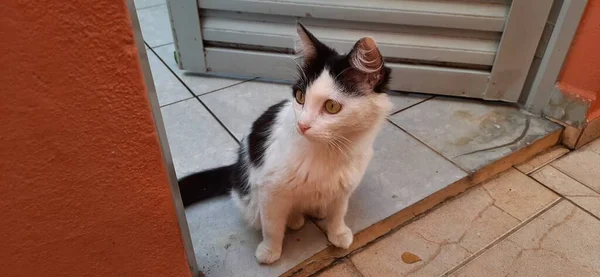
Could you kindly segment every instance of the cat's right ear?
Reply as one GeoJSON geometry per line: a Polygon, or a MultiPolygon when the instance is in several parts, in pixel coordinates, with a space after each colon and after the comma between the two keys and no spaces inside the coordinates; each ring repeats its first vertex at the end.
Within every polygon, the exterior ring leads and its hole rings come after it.
{"type": "Polygon", "coordinates": [[[318,49],[323,44],[311,33],[299,22],[297,22],[296,27],[297,31],[300,41],[300,45],[299,45],[301,49],[297,49],[297,52],[302,54],[305,62],[307,62],[316,58],[318,49]]]}

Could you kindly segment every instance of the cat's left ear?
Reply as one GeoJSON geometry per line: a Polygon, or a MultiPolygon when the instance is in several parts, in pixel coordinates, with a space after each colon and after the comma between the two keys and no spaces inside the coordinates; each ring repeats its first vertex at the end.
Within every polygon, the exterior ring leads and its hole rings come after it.
{"type": "Polygon", "coordinates": [[[348,55],[348,59],[352,67],[363,73],[366,78],[366,82],[377,92],[381,92],[387,84],[389,77],[390,69],[384,66],[384,61],[379,49],[374,39],[370,37],[366,37],[359,40],[348,55]]]}
{"type": "Polygon", "coordinates": [[[318,49],[326,46],[322,43],[310,32],[299,22],[298,22],[296,27],[300,42],[301,49],[297,49],[302,53],[305,63],[308,63],[317,57],[318,49]]]}

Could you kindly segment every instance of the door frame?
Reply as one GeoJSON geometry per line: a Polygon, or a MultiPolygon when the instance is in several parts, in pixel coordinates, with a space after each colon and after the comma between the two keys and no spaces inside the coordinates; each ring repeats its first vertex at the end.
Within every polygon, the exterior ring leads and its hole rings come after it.
{"type": "Polygon", "coordinates": [[[574,37],[587,4],[587,0],[564,0],[562,5],[554,28],[543,56],[538,70],[534,77],[529,76],[534,79],[530,90],[525,92],[526,96],[524,105],[524,109],[533,114],[540,115],[549,102],[554,88],[574,37]]]}
{"type": "Polygon", "coordinates": [[[172,156],[170,150],[156,90],[153,79],[147,54],[134,2],[134,0],[126,0],[127,7],[130,15],[134,36],[134,38],[147,91],[148,98],[150,103],[152,115],[159,141],[163,162],[166,168],[167,175],[179,227],[181,231],[181,237],[189,269],[194,277],[203,275],[199,270],[197,263],[189,229],[175,171],[172,156]]]}

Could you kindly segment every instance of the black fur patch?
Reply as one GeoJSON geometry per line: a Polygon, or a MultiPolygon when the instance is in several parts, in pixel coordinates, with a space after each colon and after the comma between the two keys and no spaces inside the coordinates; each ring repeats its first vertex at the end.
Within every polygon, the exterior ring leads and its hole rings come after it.
{"type": "Polygon", "coordinates": [[[253,123],[250,135],[248,137],[248,152],[251,164],[256,167],[263,165],[264,154],[268,145],[266,145],[269,136],[276,119],[277,115],[288,100],[284,100],[272,106],[268,109],[253,123]]]}
{"type": "MultiPolygon", "coordinates": [[[[293,96],[298,89],[305,93],[308,86],[318,78],[326,67],[332,77],[343,92],[351,96],[361,96],[365,94],[364,86],[366,82],[366,75],[358,70],[353,68],[350,63],[349,54],[345,55],[341,55],[331,48],[321,42],[304,27],[300,25],[311,41],[316,51],[314,57],[304,61],[300,74],[300,78],[293,87],[293,96]]],[[[381,73],[381,78],[373,88],[373,92],[382,93],[387,91],[387,86],[389,82],[391,69],[384,66],[381,73]]]]}

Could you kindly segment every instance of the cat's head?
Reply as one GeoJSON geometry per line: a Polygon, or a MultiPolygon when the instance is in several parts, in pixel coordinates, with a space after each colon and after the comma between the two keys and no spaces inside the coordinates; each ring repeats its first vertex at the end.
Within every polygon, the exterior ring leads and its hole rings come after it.
{"type": "Polygon", "coordinates": [[[298,22],[297,29],[300,40],[304,62],[299,70],[299,78],[293,87],[294,107],[297,123],[297,130],[310,140],[327,141],[335,140],[378,127],[388,114],[391,108],[391,104],[385,92],[389,81],[390,69],[385,67],[383,58],[374,40],[368,36],[358,40],[351,51],[347,54],[340,54],[321,42],[302,25],[298,22]]]}

